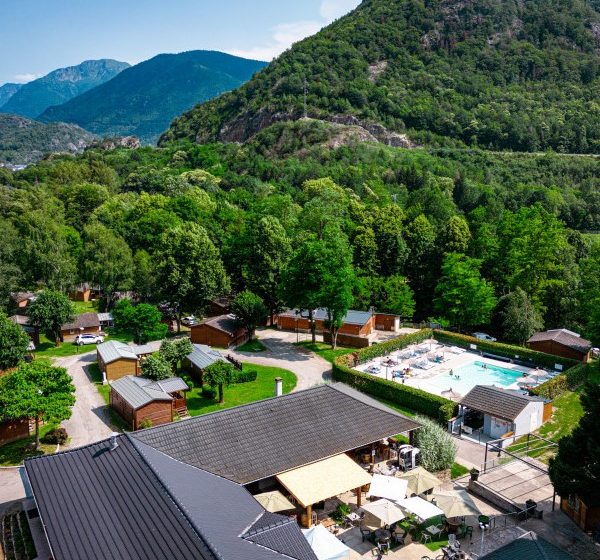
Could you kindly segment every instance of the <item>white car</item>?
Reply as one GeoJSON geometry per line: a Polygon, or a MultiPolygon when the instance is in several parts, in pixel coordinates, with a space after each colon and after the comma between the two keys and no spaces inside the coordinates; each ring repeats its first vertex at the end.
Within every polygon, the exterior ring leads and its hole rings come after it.
{"type": "Polygon", "coordinates": [[[99,335],[89,334],[81,334],[76,336],[75,340],[75,344],[80,345],[96,344],[103,343],[104,337],[99,335]]]}
{"type": "Polygon", "coordinates": [[[477,339],[491,342],[495,342],[498,340],[497,339],[491,336],[486,333],[480,332],[476,332],[472,334],[477,339]]]}
{"type": "Polygon", "coordinates": [[[198,323],[197,319],[194,315],[190,315],[183,318],[182,317],[181,323],[186,326],[192,326],[198,323]]]}

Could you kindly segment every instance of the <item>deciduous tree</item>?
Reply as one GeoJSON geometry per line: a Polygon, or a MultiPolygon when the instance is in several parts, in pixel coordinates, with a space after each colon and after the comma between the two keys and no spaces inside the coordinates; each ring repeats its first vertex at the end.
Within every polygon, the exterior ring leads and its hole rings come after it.
{"type": "Polygon", "coordinates": [[[173,369],[170,363],[160,354],[151,354],[144,359],[141,363],[141,370],[142,376],[157,381],[167,379],[173,376],[173,369]]]}
{"type": "Polygon", "coordinates": [[[41,421],[57,423],[69,418],[71,414],[71,407],[75,404],[74,388],[71,378],[64,368],[53,366],[49,363],[41,360],[36,360],[29,364],[23,364],[14,372],[0,379],[0,417],[4,420],[8,419],[31,418],[35,419],[35,448],[39,447],[39,430],[41,421]]]}
{"type": "Polygon", "coordinates": [[[268,313],[268,311],[261,298],[257,295],[247,290],[236,295],[231,306],[232,311],[235,315],[238,321],[243,325],[247,332],[250,340],[252,340],[257,326],[264,323],[268,313]]]}
{"type": "Polygon", "coordinates": [[[129,299],[123,299],[116,304],[112,312],[114,319],[116,328],[120,329],[131,334],[136,343],[145,343],[151,340],[155,340],[163,338],[167,332],[168,326],[161,322],[162,316],[161,312],[153,305],[142,303],[134,306],[129,299]]]}
{"type": "Polygon", "coordinates": [[[503,336],[506,340],[523,344],[536,332],[542,330],[544,323],[541,315],[535,307],[525,291],[517,286],[516,290],[504,296],[498,301],[497,312],[502,328],[503,336]]]}
{"type": "Polygon", "coordinates": [[[74,309],[73,305],[66,295],[60,292],[51,290],[44,290],[37,295],[35,300],[28,306],[28,316],[31,324],[47,334],[48,338],[54,341],[57,347],[63,340],[61,330],[62,325],[73,320],[74,316],[74,309]]]}
{"type": "Polygon", "coordinates": [[[204,381],[212,387],[218,387],[218,401],[221,405],[224,401],[224,396],[223,387],[228,385],[234,381],[236,373],[234,366],[228,362],[218,361],[205,368],[204,373],[204,381]]]}
{"type": "Polygon", "coordinates": [[[21,327],[9,319],[4,313],[0,312],[0,371],[16,367],[22,361],[26,354],[29,346],[30,341],[29,337],[21,327]]]}

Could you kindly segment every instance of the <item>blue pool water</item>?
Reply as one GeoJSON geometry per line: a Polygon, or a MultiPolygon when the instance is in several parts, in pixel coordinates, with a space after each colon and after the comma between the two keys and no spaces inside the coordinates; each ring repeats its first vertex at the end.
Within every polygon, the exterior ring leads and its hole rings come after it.
{"type": "Polygon", "coordinates": [[[454,369],[454,375],[450,376],[449,373],[441,375],[426,381],[441,391],[447,390],[451,388],[465,396],[474,386],[479,384],[488,385],[494,385],[502,387],[507,387],[514,384],[523,375],[523,371],[513,370],[489,364],[479,361],[473,362],[454,369]],[[456,379],[457,374],[461,379],[456,379]]]}

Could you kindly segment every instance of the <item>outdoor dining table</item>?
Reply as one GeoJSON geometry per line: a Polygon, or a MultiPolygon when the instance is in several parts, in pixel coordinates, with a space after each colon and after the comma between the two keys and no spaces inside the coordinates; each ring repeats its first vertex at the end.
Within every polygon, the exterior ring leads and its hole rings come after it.
{"type": "Polygon", "coordinates": [[[391,533],[389,530],[383,529],[377,529],[375,532],[375,536],[377,541],[380,542],[386,542],[390,540],[391,538],[391,533]]]}
{"type": "Polygon", "coordinates": [[[427,532],[434,536],[436,536],[442,532],[442,529],[434,525],[431,525],[425,529],[426,531],[427,532]]]}

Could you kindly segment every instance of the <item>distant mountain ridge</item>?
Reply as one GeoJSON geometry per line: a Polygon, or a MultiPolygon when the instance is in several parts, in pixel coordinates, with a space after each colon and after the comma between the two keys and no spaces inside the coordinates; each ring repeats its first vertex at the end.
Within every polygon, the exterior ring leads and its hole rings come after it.
{"type": "Polygon", "coordinates": [[[173,119],[196,104],[209,100],[225,92],[239,87],[265,66],[265,62],[244,59],[216,51],[197,50],[174,54],[162,54],[128,68],[112,79],[60,105],[49,108],[40,115],[39,119],[44,122],[60,121],[74,123],[94,133],[101,135],[135,135],[147,143],[155,143],[160,135],[167,129],[173,119]]]}
{"type": "Polygon", "coordinates": [[[93,135],[77,126],[63,123],[53,123],[47,124],[38,122],[19,115],[0,114],[0,161],[15,164],[28,164],[38,160],[48,153],[62,152],[77,153],[82,151],[96,139],[93,135]]]}
{"type": "Polygon", "coordinates": [[[0,107],[6,103],[15,93],[17,93],[22,86],[22,84],[12,83],[4,83],[0,88],[0,107]]]}
{"type": "Polygon", "coordinates": [[[384,126],[390,134],[379,134],[395,143],[397,134],[405,134],[418,143],[462,143],[483,148],[534,152],[548,150],[577,153],[600,153],[600,0],[430,0],[363,0],[359,7],[311,37],[297,43],[241,88],[197,107],[176,119],[159,144],[185,139],[201,143],[216,141],[242,142],[277,122],[298,120],[304,115],[304,84],[308,89],[308,116],[316,119],[355,124],[365,127],[384,126]]]}
{"type": "Polygon", "coordinates": [[[0,112],[20,115],[35,118],[51,106],[61,104],[111,79],[130,65],[127,63],[109,59],[85,61],[78,65],[54,70],[45,76],[23,85],[4,103],[0,105],[0,112]]]}

